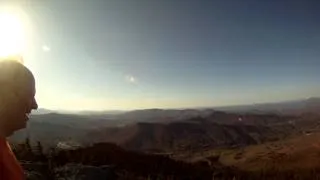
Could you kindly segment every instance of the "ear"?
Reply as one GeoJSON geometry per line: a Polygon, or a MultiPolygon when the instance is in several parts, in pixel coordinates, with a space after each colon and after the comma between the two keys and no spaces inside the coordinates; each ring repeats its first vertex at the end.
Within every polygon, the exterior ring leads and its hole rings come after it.
{"type": "Polygon", "coordinates": [[[19,97],[14,92],[7,90],[6,91],[2,91],[0,94],[0,107],[1,109],[5,109],[8,110],[8,109],[13,107],[14,106],[18,106],[19,104],[19,97]]]}

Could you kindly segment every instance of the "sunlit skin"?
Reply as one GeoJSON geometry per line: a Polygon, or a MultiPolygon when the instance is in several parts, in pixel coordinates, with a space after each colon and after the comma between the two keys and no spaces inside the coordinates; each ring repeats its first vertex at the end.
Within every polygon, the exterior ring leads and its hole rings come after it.
{"type": "Polygon", "coordinates": [[[24,66],[20,63],[15,61],[0,61],[0,84],[1,88],[0,93],[0,137],[7,137],[11,135],[16,131],[25,128],[29,119],[28,115],[30,114],[33,109],[37,109],[38,107],[35,97],[36,90],[35,89],[35,80],[31,72],[24,66]]]}

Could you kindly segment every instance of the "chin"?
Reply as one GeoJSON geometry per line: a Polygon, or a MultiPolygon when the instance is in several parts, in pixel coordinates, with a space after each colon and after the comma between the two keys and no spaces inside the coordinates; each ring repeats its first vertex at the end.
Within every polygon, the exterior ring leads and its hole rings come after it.
{"type": "Polygon", "coordinates": [[[20,124],[17,128],[16,126],[16,131],[18,131],[26,128],[27,127],[27,123],[26,122],[22,124],[20,124]]]}
{"type": "Polygon", "coordinates": [[[15,133],[20,131],[21,130],[26,129],[24,128],[16,128],[16,130],[15,130],[10,134],[13,135],[15,133]]]}
{"type": "Polygon", "coordinates": [[[25,123],[22,125],[21,126],[19,130],[21,129],[25,129],[27,126],[27,124],[25,123]]]}

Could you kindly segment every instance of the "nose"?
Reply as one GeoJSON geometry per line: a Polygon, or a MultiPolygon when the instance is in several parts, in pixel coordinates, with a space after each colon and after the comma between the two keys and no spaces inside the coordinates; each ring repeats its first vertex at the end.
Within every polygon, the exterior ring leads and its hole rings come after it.
{"type": "Polygon", "coordinates": [[[33,110],[37,110],[38,109],[38,105],[36,99],[34,97],[32,104],[32,108],[33,110]]]}

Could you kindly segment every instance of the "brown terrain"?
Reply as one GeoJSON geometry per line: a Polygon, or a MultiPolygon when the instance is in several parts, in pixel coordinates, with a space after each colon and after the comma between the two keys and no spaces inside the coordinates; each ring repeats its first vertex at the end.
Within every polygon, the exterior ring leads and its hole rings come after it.
{"type": "MultiPolygon", "coordinates": [[[[68,165],[68,163],[84,163],[90,166],[105,165],[118,167],[117,172],[125,170],[148,178],[148,170],[141,167],[150,166],[150,172],[156,175],[183,177],[183,170],[186,166],[196,177],[202,172],[206,172],[205,178],[212,179],[212,172],[215,177],[227,178],[233,176],[239,179],[270,179],[269,176],[275,179],[291,179],[294,173],[298,179],[316,179],[320,174],[316,173],[320,166],[320,115],[315,112],[319,102],[314,99],[309,100],[300,106],[290,106],[295,113],[258,113],[250,112],[218,111],[210,109],[198,110],[162,110],[156,109],[135,111],[109,115],[67,115],[55,113],[35,115],[26,131],[11,137],[12,142],[21,142],[28,136],[32,143],[40,141],[45,151],[54,149],[58,154],[54,160],[56,164],[68,165]],[[176,169],[180,174],[164,169],[169,165],[176,169]],[[159,161],[169,163],[155,166],[159,161]],[[301,111],[293,108],[301,107],[305,107],[301,111]],[[126,162],[129,157],[130,163],[126,162]],[[147,159],[142,162],[143,157],[147,159]]],[[[17,149],[17,153],[21,160],[31,162],[30,148],[17,149]]]]}

